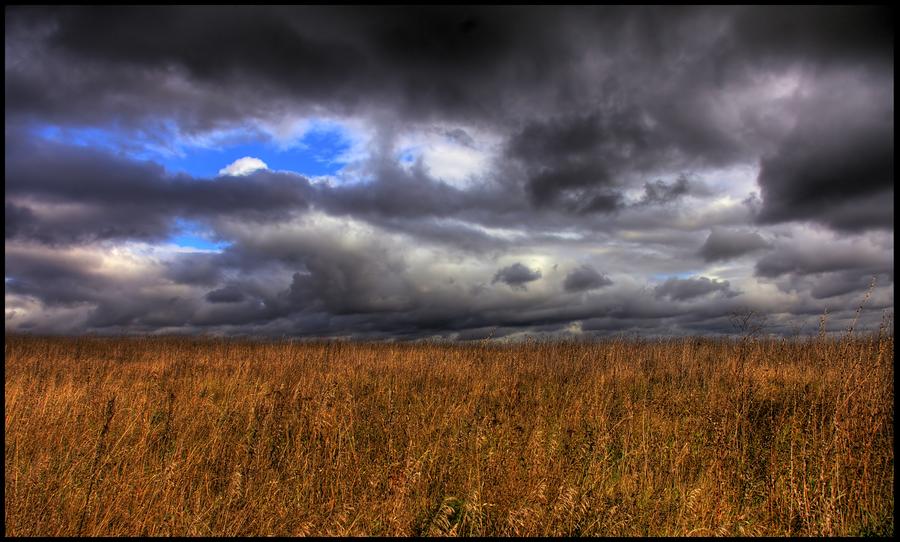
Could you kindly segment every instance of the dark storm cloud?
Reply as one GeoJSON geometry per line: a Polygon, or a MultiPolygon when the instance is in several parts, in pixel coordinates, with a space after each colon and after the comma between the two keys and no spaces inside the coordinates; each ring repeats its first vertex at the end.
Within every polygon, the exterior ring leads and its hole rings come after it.
{"type": "Polygon", "coordinates": [[[168,265],[165,272],[166,278],[180,284],[210,286],[218,283],[222,277],[224,268],[227,264],[227,260],[222,254],[214,253],[188,253],[183,254],[168,265]]]}
{"type": "Polygon", "coordinates": [[[566,277],[563,284],[565,290],[569,292],[591,290],[614,284],[609,278],[603,275],[590,266],[585,264],[571,271],[566,277]]]}
{"type": "Polygon", "coordinates": [[[690,189],[690,185],[687,179],[682,176],[671,184],[667,184],[659,180],[652,182],[648,182],[644,184],[644,194],[639,203],[644,205],[663,204],[673,201],[680,197],[689,193],[690,189]]]}
{"type": "Polygon", "coordinates": [[[36,219],[33,212],[29,208],[6,201],[5,206],[5,232],[7,238],[13,238],[21,235],[33,238],[40,238],[34,230],[36,219]]]}
{"type": "Polygon", "coordinates": [[[549,119],[529,121],[520,133],[519,150],[534,149],[542,156],[569,160],[594,151],[615,162],[626,158],[641,169],[661,160],[718,161],[740,154],[740,140],[708,113],[708,103],[728,77],[740,82],[752,71],[801,62],[829,68],[875,62],[875,69],[891,69],[893,30],[885,8],[766,8],[480,7],[474,6],[401,8],[189,6],[180,7],[16,8],[7,9],[7,113],[80,123],[175,117],[188,131],[250,116],[275,114],[290,106],[324,106],[347,114],[381,106],[417,120],[454,119],[510,125],[545,110],[549,119]],[[547,149],[536,143],[550,139],[547,149]]]}
{"type": "Polygon", "coordinates": [[[874,278],[878,289],[892,291],[894,278],[892,244],[892,238],[883,235],[847,238],[822,236],[777,240],[776,246],[756,263],[755,274],[760,280],[774,284],[780,290],[787,293],[807,293],[812,300],[822,300],[832,307],[836,304],[848,308],[857,306],[874,278]]]}
{"type": "Polygon", "coordinates": [[[738,294],[731,290],[729,281],[713,279],[706,277],[686,278],[688,279],[669,278],[663,283],[655,287],[654,292],[657,297],[667,297],[676,301],[681,301],[694,298],[715,292],[720,292],[726,296],[734,296],[738,294]]]}
{"type": "Polygon", "coordinates": [[[212,88],[222,85],[243,89],[254,81],[263,82],[260,91],[273,98],[280,92],[302,90],[312,98],[334,93],[345,79],[358,71],[359,53],[331,40],[312,38],[291,28],[301,13],[290,14],[276,10],[223,9],[219,10],[146,8],[135,7],[98,9],[46,8],[39,17],[33,8],[12,9],[7,20],[7,32],[17,38],[17,46],[44,60],[40,67],[16,63],[7,82],[7,104],[13,103],[16,112],[31,113],[62,122],[89,122],[91,117],[129,121],[150,118],[162,112],[175,116],[190,129],[210,127],[222,119],[235,119],[260,112],[261,106],[254,100],[243,101],[220,97],[212,88]],[[211,101],[171,84],[173,78],[185,77],[211,101]],[[54,75],[69,74],[65,94],[47,88],[54,75]],[[128,99],[115,100],[97,89],[115,88],[128,99]],[[85,69],[75,72],[69,66],[75,63],[85,69]]]}
{"type": "Polygon", "coordinates": [[[475,141],[466,131],[460,128],[456,128],[451,130],[447,130],[442,133],[451,141],[470,148],[475,146],[475,141]]]}
{"type": "Polygon", "coordinates": [[[404,272],[402,261],[387,255],[383,257],[365,252],[330,251],[324,249],[311,251],[301,256],[307,273],[294,273],[290,289],[290,300],[299,305],[320,308],[334,314],[401,312],[414,308],[415,302],[414,291],[404,272]]]}
{"type": "Polygon", "coordinates": [[[533,270],[518,262],[498,270],[491,282],[502,282],[514,288],[525,289],[527,283],[535,281],[541,278],[542,274],[540,270],[533,270]]]}
{"type": "Polygon", "coordinates": [[[759,233],[715,228],[710,233],[700,250],[698,254],[708,262],[727,260],[771,246],[759,233]]]}
{"type": "MultiPolygon", "coordinates": [[[[671,160],[678,164],[683,163],[670,155],[677,153],[679,142],[686,141],[683,133],[676,131],[673,138],[652,127],[649,113],[636,107],[625,107],[593,112],[586,115],[575,115],[530,123],[512,137],[507,150],[508,156],[524,166],[527,189],[533,204],[538,207],[557,205],[571,211],[585,213],[597,212],[608,213],[621,208],[623,204],[621,192],[625,185],[623,174],[630,171],[645,172],[671,160]]],[[[670,186],[660,181],[645,183],[644,204],[664,203],[686,193],[688,185],[684,178],[670,186]]]]}
{"type": "Polygon", "coordinates": [[[843,271],[824,274],[814,279],[814,284],[810,290],[810,295],[815,299],[825,299],[863,291],[870,285],[873,278],[878,282],[887,283],[893,282],[892,272],[890,276],[876,272],[872,277],[854,270],[850,271],[843,271]]]}
{"type": "MultiPolygon", "coordinates": [[[[202,90],[224,86],[253,91],[281,106],[287,97],[319,103],[338,110],[353,111],[379,101],[421,117],[447,113],[465,116],[492,114],[503,101],[490,91],[507,78],[527,84],[546,74],[555,64],[544,48],[564,45],[545,23],[560,19],[558,9],[504,9],[471,7],[419,8],[221,7],[133,8],[79,8],[11,9],[6,30],[21,42],[38,48],[45,59],[58,61],[44,69],[18,65],[7,85],[7,94],[19,110],[84,119],[84,110],[62,105],[60,96],[43,88],[53,74],[46,70],[66,70],[64,59],[95,67],[95,73],[70,80],[68,98],[99,115],[142,115],[137,111],[123,111],[103,96],[90,96],[98,84],[119,86],[135,99],[147,97],[147,106],[160,108],[168,105],[139,84],[140,77],[150,73],[185,77],[202,90]],[[503,67],[524,59],[528,62],[510,70],[503,67]]],[[[260,104],[216,100],[204,105],[194,98],[191,109],[174,107],[186,124],[209,125],[215,118],[260,113],[260,104]]],[[[168,98],[178,98],[178,92],[172,88],[168,98]]]]}
{"type": "Polygon", "coordinates": [[[767,9],[741,8],[732,26],[734,33],[733,47],[741,47],[747,56],[779,60],[796,58],[814,61],[821,64],[893,63],[893,31],[892,10],[885,6],[792,6],[785,9],[767,9]]]}
{"type": "Polygon", "coordinates": [[[857,231],[873,228],[891,228],[893,224],[893,124],[892,77],[880,87],[863,87],[840,80],[826,85],[821,94],[805,101],[797,126],[775,153],[762,159],[759,181],[762,190],[763,206],[758,218],[763,224],[796,220],[813,220],[840,230],[857,231]]]}
{"type": "Polygon", "coordinates": [[[48,303],[58,305],[71,305],[93,299],[94,293],[104,287],[105,277],[97,272],[100,263],[86,255],[74,254],[59,255],[39,250],[30,250],[7,246],[5,250],[5,274],[14,279],[6,284],[6,290],[10,292],[35,296],[48,303]]]}
{"type": "Polygon", "coordinates": [[[206,300],[211,303],[236,303],[244,300],[246,296],[242,290],[234,285],[230,285],[225,287],[215,290],[209,292],[205,297],[206,300]]]}
{"type": "Polygon", "coordinates": [[[792,307],[792,312],[796,314],[821,314],[824,309],[853,310],[859,306],[871,288],[880,299],[877,306],[867,306],[868,309],[880,309],[893,307],[893,299],[891,294],[886,295],[878,292],[891,292],[893,283],[893,270],[882,272],[870,270],[850,270],[846,271],[834,271],[809,274],[786,274],[768,280],[782,292],[804,299],[792,307]]]}
{"type": "Polygon", "coordinates": [[[454,216],[467,206],[479,206],[477,198],[458,189],[443,183],[438,183],[428,176],[421,164],[417,164],[408,171],[395,163],[379,160],[370,167],[376,176],[375,182],[364,184],[351,184],[320,191],[319,197],[322,205],[337,214],[385,218],[412,219],[424,217],[439,217],[454,216]]]}
{"type": "Polygon", "coordinates": [[[782,245],[764,256],[756,263],[755,271],[758,276],[772,278],[788,274],[798,274],[802,275],[838,271],[855,270],[862,273],[869,271],[886,272],[893,269],[893,258],[891,253],[867,244],[851,243],[833,243],[828,246],[810,246],[782,245]]]}

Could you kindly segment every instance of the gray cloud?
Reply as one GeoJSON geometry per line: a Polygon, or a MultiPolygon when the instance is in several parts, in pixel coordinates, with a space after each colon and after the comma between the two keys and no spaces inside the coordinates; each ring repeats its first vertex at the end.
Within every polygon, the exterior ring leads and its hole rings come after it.
{"type": "Polygon", "coordinates": [[[779,239],[775,247],[755,264],[755,274],[760,280],[771,283],[783,292],[809,296],[814,304],[821,302],[832,308],[836,305],[846,308],[857,307],[872,280],[876,281],[878,291],[893,284],[893,262],[892,249],[887,244],[892,242],[892,236],[870,234],[866,236],[849,239],[834,238],[822,234],[795,239],[779,239]]]}
{"type": "MultiPolygon", "coordinates": [[[[859,292],[868,287],[873,277],[877,279],[885,280],[885,276],[877,273],[871,276],[854,271],[844,271],[840,272],[827,273],[815,279],[815,283],[810,291],[810,295],[816,299],[825,299],[852,293],[859,292]]],[[[888,280],[892,282],[892,276],[888,280]]]]}
{"type": "Polygon", "coordinates": [[[491,282],[502,282],[514,288],[525,289],[528,282],[532,282],[541,278],[542,274],[540,270],[532,270],[518,262],[498,270],[491,282]]]}
{"type": "Polygon", "coordinates": [[[591,290],[614,284],[609,278],[603,275],[590,266],[585,264],[573,270],[567,274],[563,284],[564,289],[570,292],[591,290]]]}
{"type": "Polygon", "coordinates": [[[856,270],[864,273],[868,270],[885,271],[893,268],[892,256],[871,245],[867,245],[843,242],[845,243],[833,243],[828,247],[812,245],[811,246],[781,245],[758,261],[755,267],[756,274],[763,277],[776,277],[790,273],[801,274],[808,274],[848,270],[856,270]]]}
{"type": "Polygon", "coordinates": [[[759,233],[714,228],[710,233],[698,253],[708,262],[726,260],[741,256],[771,246],[759,233]]]}
{"type": "Polygon", "coordinates": [[[710,279],[707,277],[697,277],[684,279],[670,278],[654,288],[655,297],[667,297],[676,301],[683,301],[716,292],[721,292],[724,296],[732,297],[739,294],[730,289],[729,281],[710,279]]]}
{"type": "Polygon", "coordinates": [[[197,285],[208,286],[215,285],[222,279],[227,260],[221,253],[187,253],[181,255],[167,265],[164,274],[166,278],[180,284],[193,286],[197,285]]]}
{"type": "Polygon", "coordinates": [[[239,288],[233,285],[229,285],[222,288],[211,291],[204,297],[211,303],[236,303],[244,300],[246,296],[239,288]]]}
{"type": "Polygon", "coordinates": [[[658,204],[665,204],[689,193],[690,189],[690,183],[684,176],[680,176],[676,181],[671,184],[667,184],[661,181],[648,182],[644,184],[644,194],[639,204],[647,205],[658,204]]]}

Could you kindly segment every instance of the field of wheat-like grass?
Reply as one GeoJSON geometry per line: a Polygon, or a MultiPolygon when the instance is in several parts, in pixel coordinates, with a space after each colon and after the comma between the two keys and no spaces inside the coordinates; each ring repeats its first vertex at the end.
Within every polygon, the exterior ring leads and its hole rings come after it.
{"type": "Polygon", "coordinates": [[[589,535],[893,535],[894,498],[893,409],[893,337],[735,340],[677,339],[656,341],[620,340],[587,343],[447,344],[298,343],[176,338],[47,338],[7,334],[5,344],[5,527],[7,535],[589,535]]]}

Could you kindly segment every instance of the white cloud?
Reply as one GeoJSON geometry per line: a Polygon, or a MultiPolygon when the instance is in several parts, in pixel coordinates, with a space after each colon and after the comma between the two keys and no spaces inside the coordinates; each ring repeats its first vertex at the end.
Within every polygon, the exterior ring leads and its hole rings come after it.
{"type": "Polygon", "coordinates": [[[483,172],[487,163],[487,158],[483,152],[462,146],[440,142],[427,146],[423,153],[424,164],[429,170],[431,174],[438,178],[455,185],[465,187],[468,179],[483,172]]]}
{"type": "Polygon", "coordinates": [[[458,188],[467,189],[475,182],[482,180],[488,171],[500,145],[500,139],[492,134],[468,127],[464,130],[459,127],[435,125],[427,129],[418,129],[401,135],[398,139],[396,147],[398,160],[405,166],[411,166],[417,159],[421,159],[423,164],[432,176],[458,188]]]}
{"type": "Polygon", "coordinates": [[[219,170],[219,175],[225,175],[238,176],[247,175],[255,171],[268,169],[267,164],[261,160],[257,158],[247,156],[236,160],[224,168],[219,170]]]}

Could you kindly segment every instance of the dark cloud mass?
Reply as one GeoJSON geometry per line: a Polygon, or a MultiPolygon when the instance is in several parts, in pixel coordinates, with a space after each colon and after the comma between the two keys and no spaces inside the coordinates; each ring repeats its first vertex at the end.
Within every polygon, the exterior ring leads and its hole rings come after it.
{"type": "Polygon", "coordinates": [[[532,270],[518,262],[498,270],[494,277],[492,282],[502,282],[514,288],[525,289],[527,283],[535,281],[541,278],[542,274],[539,270],[532,270]]]}
{"type": "Polygon", "coordinates": [[[660,285],[655,287],[654,292],[657,297],[667,297],[676,301],[683,301],[716,292],[720,292],[725,295],[732,297],[738,294],[730,289],[729,281],[712,280],[706,277],[698,277],[685,279],[670,278],[660,285]]]}
{"type": "Polygon", "coordinates": [[[597,289],[601,287],[612,285],[613,283],[610,279],[597,271],[589,265],[582,265],[577,268],[572,270],[566,277],[563,284],[565,290],[571,292],[597,289]]]}
{"type": "Polygon", "coordinates": [[[644,184],[644,195],[640,203],[645,204],[663,204],[674,200],[688,193],[690,188],[688,180],[684,177],[679,177],[679,179],[670,185],[668,185],[661,181],[649,182],[644,184]]]}
{"type": "Polygon", "coordinates": [[[715,228],[710,233],[700,250],[699,254],[708,262],[726,260],[744,255],[771,246],[759,233],[752,232],[736,231],[715,228]]]}
{"type": "Polygon", "coordinates": [[[867,290],[873,289],[857,328],[876,325],[893,304],[893,10],[876,6],[715,7],[533,6],[504,7],[194,6],[139,7],[15,6],[5,10],[6,330],[51,333],[196,333],[392,339],[597,335],[633,332],[647,335],[732,333],[727,315],[746,307],[768,315],[771,333],[791,333],[793,322],[828,312],[834,330],[846,325],[867,290]],[[330,133],[345,145],[338,151],[306,135],[330,133]],[[237,158],[257,158],[257,170],[240,170],[237,158]]]}
{"type": "Polygon", "coordinates": [[[245,299],[245,295],[239,288],[230,285],[216,290],[210,291],[205,297],[208,302],[213,303],[234,303],[242,301],[245,299]]]}
{"type": "Polygon", "coordinates": [[[803,108],[797,125],[775,153],[762,159],[759,179],[764,203],[759,219],[765,223],[781,222],[800,219],[812,220],[841,230],[856,231],[872,228],[893,228],[893,125],[892,84],[860,88],[857,83],[841,81],[825,85],[823,95],[810,98],[803,108]]]}

